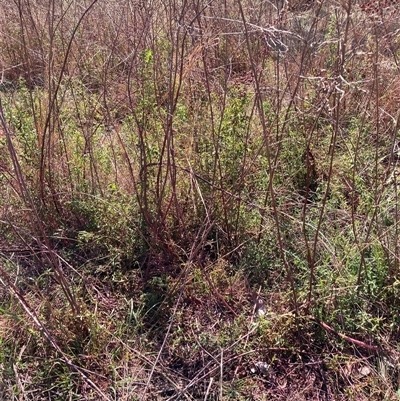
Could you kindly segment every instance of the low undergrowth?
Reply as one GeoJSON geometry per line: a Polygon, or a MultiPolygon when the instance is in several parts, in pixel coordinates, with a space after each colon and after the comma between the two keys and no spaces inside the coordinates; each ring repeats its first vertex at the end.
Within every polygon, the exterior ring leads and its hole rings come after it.
{"type": "Polygon", "coordinates": [[[377,16],[355,1],[290,2],[285,8],[280,2],[195,3],[108,1],[34,2],[0,3],[1,128],[0,144],[0,398],[14,400],[272,400],[395,400],[399,398],[399,292],[398,193],[399,125],[398,6],[387,7],[377,16]]]}

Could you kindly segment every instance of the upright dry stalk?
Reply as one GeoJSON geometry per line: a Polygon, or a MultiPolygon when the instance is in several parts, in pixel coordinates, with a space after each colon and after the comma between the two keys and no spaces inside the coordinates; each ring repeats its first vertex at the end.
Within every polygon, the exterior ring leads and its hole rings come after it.
{"type": "Polygon", "coordinates": [[[37,234],[34,237],[41,252],[44,258],[49,262],[53,269],[56,279],[59,283],[70,305],[72,310],[75,315],[79,314],[80,308],[73,294],[70,289],[59,262],[54,251],[51,246],[43,224],[37,209],[36,205],[29,189],[26,184],[25,178],[20,165],[14,145],[13,146],[12,136],[5,119],[2,104],[0,98],[0,121],[6,137],[8,151],[11,159],[16,176],[17,184],[19,188],[19,195],[29,212],[29,216],[31,223],[32,232],[37,234]]]}
{"type": "Polygon", "coordinates": [[[252,55],[250,42],[247,25],[247,21],[244,13],[241,0],[238,0],[239,9],[242,20],[245,33],[247,51],[254,79],[257,98],[257,107],[263,133],[265,148],[265,152],[268,165],[268,172],[269,178],[268,189],[268,193],[270,197],[273,216],[275,224],[276,238],[277,238],[281,259],[285,268],[288,281],[290,285],[293,299],[293,306],[297,315],[298,309],[297,294],[294,274],[292,269],[286,258],[286,250],[281,230],[279,213],[276,200],[275,190],[273,185],[273,181],[275,166],[273,163],[273,156],[271,153],[271,134],[268,128],[265,117],[263,105],[263,97],[257,77],[257,69],[252,55]]]}

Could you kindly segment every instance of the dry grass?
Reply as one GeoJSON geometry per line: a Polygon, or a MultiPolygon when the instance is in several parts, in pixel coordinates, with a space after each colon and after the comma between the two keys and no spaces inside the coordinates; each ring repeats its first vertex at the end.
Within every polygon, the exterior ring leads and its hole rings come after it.
{"type": "Polygon", "coordinates": [[[267,400],[398,400],[399,211],[398,200],[399,119],[398,8],[387,9],[379,18],[366,13],[356,1],[319,1],[281,9],[281,2],[192,3],[115,1],[0,2],[1,133],[0,145],[0,398],[17,400],[267,400]],[[265,303],[264,316],[258,316],[256,304],[265,303]]]}

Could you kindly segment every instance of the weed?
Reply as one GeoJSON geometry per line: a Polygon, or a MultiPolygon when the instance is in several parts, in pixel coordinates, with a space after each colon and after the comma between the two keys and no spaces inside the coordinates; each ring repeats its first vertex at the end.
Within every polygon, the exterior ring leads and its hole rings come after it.
{"type": "Polygon", "coordinates": [[[328,1],[282,4],[268,2],[178,3],[89,2],[45,5],[35,0],[0,4],[1,96],[0,171],[0,398],[59,399],[236,399],[395,399],[398,386],[394,382],[397,360],[399,282],[398,205],[398,100],[399,90],[395,15],[383,16],[379,25],[366,15],[368,8],[351,0],[343,3],[328,1]],[[257,301],[265,304],[262,317],[257,314],[257,301]]]}

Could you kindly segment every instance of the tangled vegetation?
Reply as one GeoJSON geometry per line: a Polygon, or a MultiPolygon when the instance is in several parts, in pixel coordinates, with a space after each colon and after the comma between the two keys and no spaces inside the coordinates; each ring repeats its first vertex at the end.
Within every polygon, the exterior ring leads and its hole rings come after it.
{"type": "Polygon", "coordinates": [[[0,120],[0,399],[19,400],[397,400],[400,396],[400,317],[399,168],[400,152],[399,119],[400,115],[399,12],[396,1],[376,11],[354,0],[284,1],[204,1],[64,0],[60,1],[20,0],[0,3],[0,120]]]}

